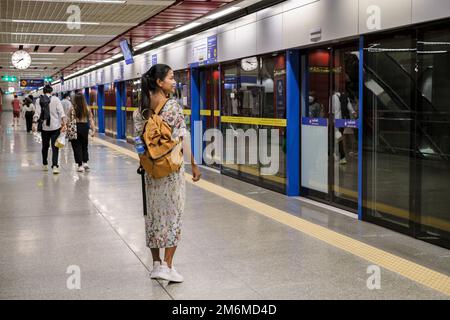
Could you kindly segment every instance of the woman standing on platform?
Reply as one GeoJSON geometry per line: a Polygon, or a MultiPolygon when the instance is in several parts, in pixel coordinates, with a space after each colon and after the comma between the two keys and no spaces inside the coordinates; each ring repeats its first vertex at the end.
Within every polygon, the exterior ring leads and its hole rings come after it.
{"type": "Polygon", "coordinates": [[[84,95],[80,93],[76,93],[74,100],[73,107],[70,108],[68,116],[69,117],[68,130],[68,137],[71,142],[74,154],[75,161],[78,165],[78,172],[83,172],[90,169],[88,165],[89,158],[88,149],[89,135],[94,136],[95,125],[92,113],[86,102],[84,95]]]}
{"type": "MultiPolygon", "coordinates": [[[[181,227],[185,201],[185,185],[184,164],[179,171],[174,172],[167,176],[159,179],[155,179],[145,174],[147,209],[148,214],[145,218],[146,244],[151,250],[153,261],[153,269],[150,275],[152,279],[160,279],[173,282],[182,282],[183,278],[175,269],[173,265],[173,258],[181,236],[181,227]],[[160,248],[165,248],[164,262],[160,257],[160,248]]],[[[163,106],[159,114],[163,121],[170,125],[172,132],[172,139],[181,138],[183,145],[184,156],[191,159],[193,182],[200,180],[200,172],[191,153],[190,139],[183,139],[187,132],[182,108],[175,99],[169,99],[170,94],[175,92],[176,84],[173,71],[169,66],[162,64],[156,64],[141,78],[142,92],[142,100],[140,110],[135,111],[133,115],[136,136],[141,136],[146,119],[159,107],[163,106]]]]}
{"type": "Polygon", "coordinates": [[[33,117],[35,113],[35,107],[29,97],[28,97],[24,99],[24,101],[22,111],[24,112],[24,116],[26,121],[26,127],[27,133],[30,133],[32,130],[32,125],[33,117]]]}

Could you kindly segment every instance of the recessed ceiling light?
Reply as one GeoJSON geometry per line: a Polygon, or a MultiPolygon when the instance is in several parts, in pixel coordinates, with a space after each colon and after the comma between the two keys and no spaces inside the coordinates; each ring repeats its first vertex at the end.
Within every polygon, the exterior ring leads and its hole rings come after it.
{"type": "MultiPolygon", "coordinates": [[[[19,23],[24,23],[43,24],[68,24],[69,22],[65,20],[64,21],[60,21],[42,20],[18,20],[14,19],[9,21],[19,23]]],[[[81,25],[100,25],[100,23],[98,22],[77,22],[78,25],[78,23],[81,25]]],[[[8,20],[6,19],[1,19],[4,20],[8,20]]]]}
{"type": "Polygon", "coordinates": [[[153,39],[156,41],[160,41],[167,38],[171,37],[174,34],[169,33],[165,34],[164,34],[153,39]]]}
{"type": "Polygon", "coordinates": [[[145,42],[144,42],[136,46],[135,48],[138,49],[142,48],[151,44],[153,43],[151,41],[147,41],[145,42]]]}
{"type": "Polygon", "coordinates": [[[201,24],[197,22],[194,22],[190,23],[186,25],[180,27],[174,30],[177,32],[181,32],[191,29],[200,25],[201,24]]]}
{"type": "Polygon", "coordinates": [[[73,37],[90,37],[107,38],[111,38],[116,36],[114,35],[97,35],[87,34],[89,35],[73,33],[68,34],[60,33],[62,34],[52,33],[37,33],[17,32],[0,32],[0,34],[20,35],[39,36],[53,36],[58,37],[56,36],[73,37]]]}
{"type": "Polygon", "coordinates": [[[64,53],[60,53],[46,52],[27,52],[31,55],[64,55],[64,53]]]}
{"type": "Polygon", "coordinates": [[[206,19],[213,20],[228,14],[238,10],[242,8],[239,7],[231,7],[229,8],[224,10],[213,14],[205,17],[206,19]]]}

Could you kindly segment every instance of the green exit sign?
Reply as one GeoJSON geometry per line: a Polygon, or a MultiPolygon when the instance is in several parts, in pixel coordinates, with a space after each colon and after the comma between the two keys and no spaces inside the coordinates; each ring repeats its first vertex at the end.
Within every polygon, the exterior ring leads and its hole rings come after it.
{"type": "Polygon", "coordinates": [[[2,81],[9,82],[15,82],[17,81],[17,77],[15,76],[2,76],[2,81]]]}
{"type": "Polygon", "coordinates": [[[44,77],[44,82],[52,82],[53,80],[53,78],[51,77],[44,77]]]}

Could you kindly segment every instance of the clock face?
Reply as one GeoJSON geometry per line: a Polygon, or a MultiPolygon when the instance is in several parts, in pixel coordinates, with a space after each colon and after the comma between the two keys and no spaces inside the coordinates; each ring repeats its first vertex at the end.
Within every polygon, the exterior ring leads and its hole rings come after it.
{"type": "Polygon", "coordinates": [[[31,57],[27,52],[23,50],[20,50],[13,53],[11,61],[12,61],[13,66],[17,68],[18,69],[27,69],[31,64],[31,57]]]}
{"type": "Polygon", "coordinates": [[[257,69],[258,67],[258,62],[257,57],[253,57],[249,58],[246,58],[241,60],[241,68],[246,71],[252,71],[257,69]]]}

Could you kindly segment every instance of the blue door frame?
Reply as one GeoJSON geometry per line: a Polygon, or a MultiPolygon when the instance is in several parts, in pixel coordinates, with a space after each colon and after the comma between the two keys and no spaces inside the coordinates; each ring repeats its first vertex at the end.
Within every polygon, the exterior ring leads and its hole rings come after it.
{"type": "Polygon", "coordinates": [[[87,104],[90,105],[90,99],[89,88],[84,88],[84,96],[87,104]]]}
{"type": "Polygon", "coordinates": [[[104,108],[103,110],[104,104],[104,97],[105,99],[104,92],[104,85],[98,85],[97,88],[97,95],[98,115],[98,121],[99,133],[105,134],[105,125],[104,108]]]}
{"type": "Polygon", "coordinates": [[[286,55],[287,59],[286,70],[286,79],[287,83],[286,94],[286,105],[287,129],[286,136],[287,141],[286,156],[286,194],[289,196],[300,196],[300,122],[301,124],[300,117],[301,112],[300,105],[300,82],[301,78],[300,69],[300,54],[299,50],[287,50],[286,55]]]}
{"type": "Polygon", "coordinates": [[[190,80],[191,102],[191,142],[195,161],[198,165],[202,163],[202,129],[200,115],[200,93],[199,72],[198,68],[190,67],[190,80]]]}
{"type": "Polygon", "coordinates": [[[116,122],[117,126],[116,127],[117,132],[116,139],[121,140],[126,139],[126,113],[125,109],[126,103],[126,99],[125,82],[115,82],[116,96],[116,122]]]}

